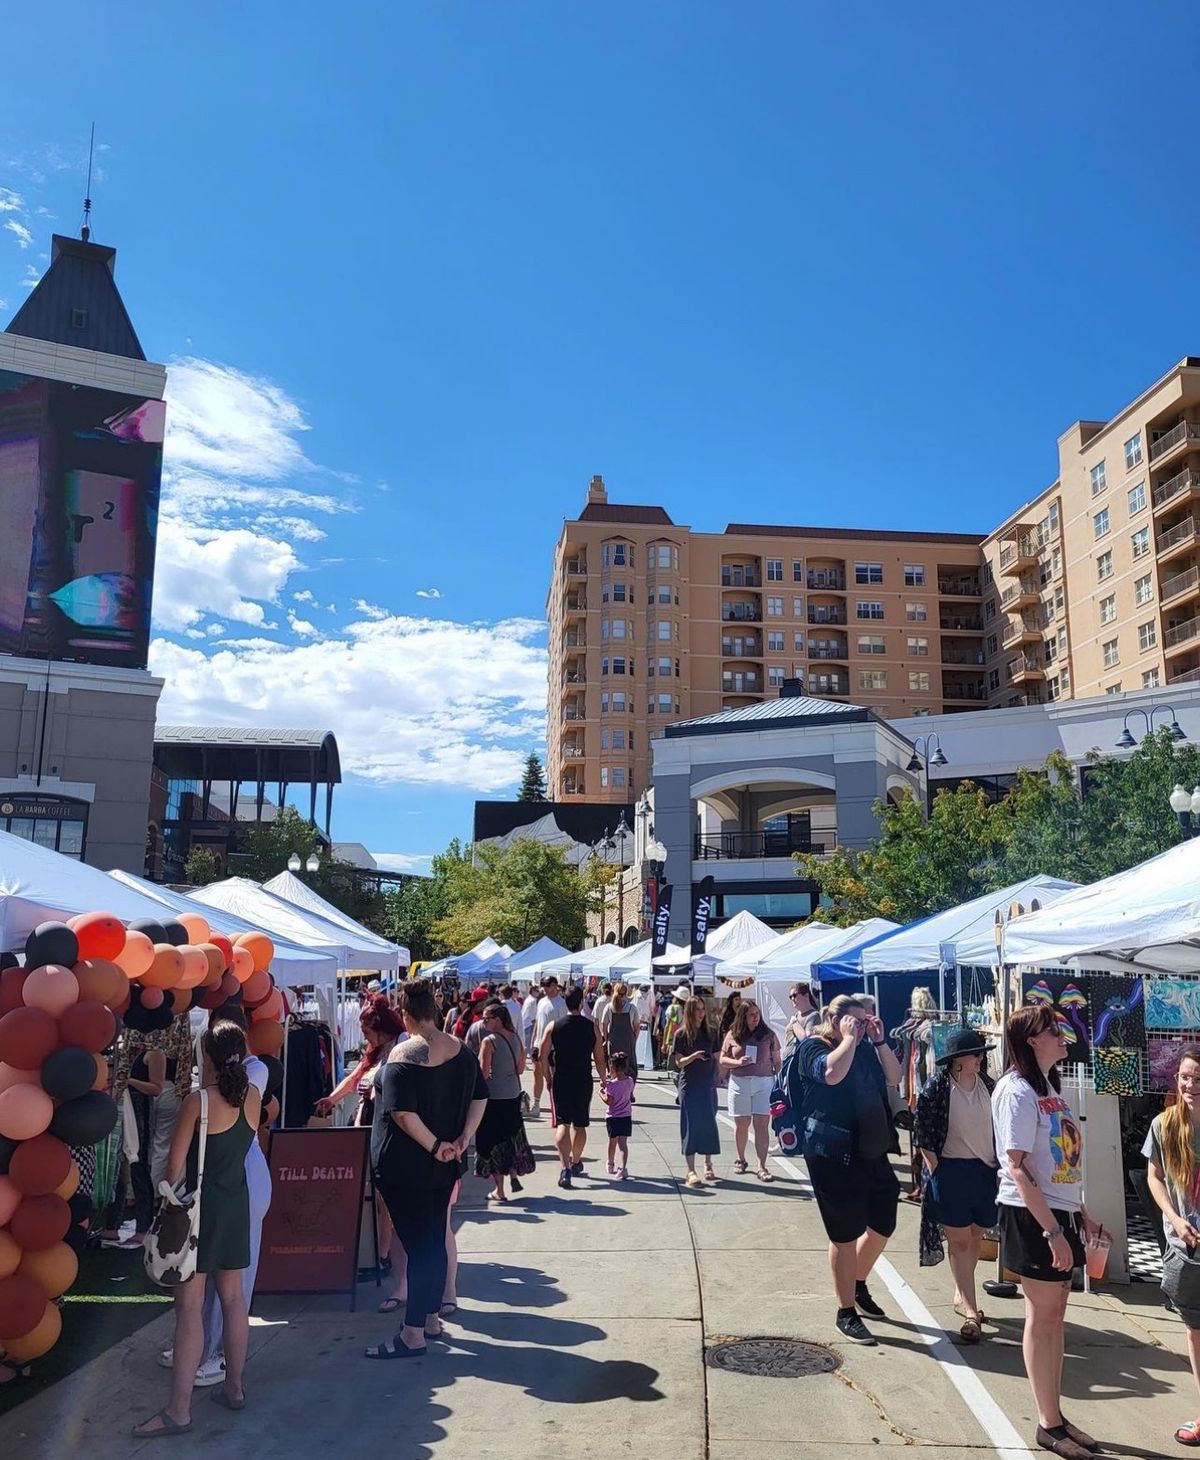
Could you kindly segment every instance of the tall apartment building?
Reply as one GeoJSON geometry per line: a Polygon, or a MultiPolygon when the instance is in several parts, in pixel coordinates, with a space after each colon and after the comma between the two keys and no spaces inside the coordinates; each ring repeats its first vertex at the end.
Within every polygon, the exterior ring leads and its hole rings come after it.
{"type": "Polygon", "coordinates": [[[1058,440],[1059,478],[984,541],[986,680],[990,705],[1030,704],[1200,680],[1200,359],[1187,357],[1107,422],[1078,421],[1058,440]]]}
{"type": "Polygon", "coordinates": [[[807,694],[857,704],[896,718],[986,705],[981,536],[946,533],[886,532],[733,524],[720,533],[705,533],[674,523],[663,507],[610,504],[602,478],[594,477],[581,516],[565,522],[556,549],[548,603],[550,678],[548,740],[548,790],[553,799],[628,802],[650,782],[651,742],[668,724],[776,696],[785,678],[800,678],[807,694]]]}

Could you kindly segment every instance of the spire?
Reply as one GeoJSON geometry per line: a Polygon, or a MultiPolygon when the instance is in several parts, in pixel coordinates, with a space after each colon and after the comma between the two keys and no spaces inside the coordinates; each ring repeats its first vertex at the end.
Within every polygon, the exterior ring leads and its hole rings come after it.
{"type": "MultiPolygon", "coordinates": [[[[146,358],[114,280],[116,248],[61,235],[53,235],[51,265],[7,327],[7,333],[138,360],[146,358]]],[[[91,230],[85,222],[81,231],[86,235],[91,230]]]]}
{"type": "Polygon", "coordinates": [[[89,242],[91,233],[90,222],[90,217],[92,205],[91,188],[94,152],[95,130],[94,120],[91,129],[89,148],[88,170],[80,237],[84,243],[89,242]]]}
{"type": "Polygon", "coordinates": [[[587,498],[587,504],[600,503],[607,503],[608,497],[606,486],[601,475],[594,474],[588,487],[587,498]]]}

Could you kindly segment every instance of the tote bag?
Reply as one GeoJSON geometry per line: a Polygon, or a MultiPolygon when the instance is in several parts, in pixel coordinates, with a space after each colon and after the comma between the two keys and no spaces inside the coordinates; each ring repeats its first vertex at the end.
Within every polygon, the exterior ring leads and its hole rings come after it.
{"type": "Polygon", "coordinates": [[[165,1288],[175,1288],[190,1280],[197,1271],[201,1200],[208,1125],[208,1091],[200,1089],[200,1127],[196,1186],[192,1194],[180,1198],[165,1179],[159,1183],[160,1201],[145,1240],[144,1267],[152,1281],[165,1288]]]}

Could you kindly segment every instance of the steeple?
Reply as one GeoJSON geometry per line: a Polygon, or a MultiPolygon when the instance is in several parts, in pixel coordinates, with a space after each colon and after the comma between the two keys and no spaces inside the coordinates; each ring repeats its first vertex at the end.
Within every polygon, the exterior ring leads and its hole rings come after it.
{"type": "Polygon", "coordinates": [[[602,475],[596,474],[592,478],[588,488],[587,501],[589,505],[594,503],[601,504],[607,503],[608,499],[607,491],[602,475]]]}
{"type": "Polygon", "coordinates": [[[7,327],[7,333],[138,360],[146,358],[114,280],[116,248],[60,235],[53,235],[51,265],[7,327]]]}

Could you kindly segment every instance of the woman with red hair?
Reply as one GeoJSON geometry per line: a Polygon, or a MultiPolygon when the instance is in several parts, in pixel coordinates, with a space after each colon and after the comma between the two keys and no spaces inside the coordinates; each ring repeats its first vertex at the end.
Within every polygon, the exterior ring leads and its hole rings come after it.
{"type": "MultiPolygon", "coordinates": [[[[373,1122],[377,1077],[395,1043],[407,1037],[399,1011],[381,993],[368,998],[360,1012],[360,1026],[364,1040],[362,1058],[329,1095],[316,1103],[315,1114],[325,1117],[354,1090],[361,1098],[352,1124],[370,1128],[373,1122]]],[[[379,1305],[379,1312],[392,1313],[403,1305],[407,1297],[406,1280],[407,1260],[404,1248],[395,1234],[388,1209],[377,1191],[375,1197],[379,1250],[388,1254],[394,1292],[379,1305]]]]}

